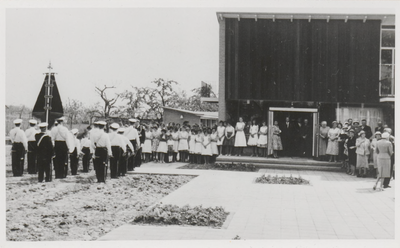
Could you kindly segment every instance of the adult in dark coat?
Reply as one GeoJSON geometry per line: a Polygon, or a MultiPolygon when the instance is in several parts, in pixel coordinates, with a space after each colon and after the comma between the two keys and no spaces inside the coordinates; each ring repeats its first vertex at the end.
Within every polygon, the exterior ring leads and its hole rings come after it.
{"type": "Polygon", "coordinates": [[[312,151],[312,127],[309,125],[308,120],[309,119],[304,119],[304,123],[305,124],[301,125],[299,133],[299,142],[298,142],[300,154],[301,156],[310,157],[311,157],[312,151]]]}
{"type": "Polygon", "coordinates": [[[354,176],[355,174],[355,167],[357,162],[356,147],[356,140],[355,133],[354,129],[350,129],[349,132],[349,138],[346,140],[345,145],[348,151],[349,162],[350,166],[351,169],[350,174],[354,176]]]}
{"type": "Polygon", "coordinates": [[[379,126],[375,127],[375,133],[379,131],[379,132],[383,133],[384,132],[384,128],[381,121],[378,121],[377,124],[379,126]]]}
{"type": "Polygon", "coordinates": [[[366,138],[369,139],[372,137],[372,131],[371,127],[366,125],[366,119],[362,119],[361,124],[362,122],[361,126],[361,130],[363,130],[366,134],[366,138]]]}
{"type": "Polygon", "coordinates": [[[281,137],[283,149],[283,155],[286,156],[293,156],[293,148],[295,147],[293,144],[293,131],[294,127],[293,123],[290,122],[290,118],[288,117],[286,117],[285,121],[281,126],[280,128],[281,132],[281,137]]]}
{"type": "Polygon", "coordinates": [[[44,173],[45,175],[45,182],[50,182],[52,179],[52,164],[51,166],[52,159],[54,155],[54,150],[52,140],[50,136],[46,133],[48,123],[40,123],[39,125],[41,132],[36,134],[35,137],[37,144],[36,153],[37,157],[38,175],[38,182],[42,182],[44,178],[44,173]]]}
{"type": "Polygon", "coordinates": [[[138,133],[139,139],[137,142],[138,142],[138,149],[136,154],[134,163],[134,167],[140,167],[142,162],[142,145],[144,144],[145,138],[145,131],[141,124],[140,126],[139,120],[136,124],[136,128],[138,133]]]}

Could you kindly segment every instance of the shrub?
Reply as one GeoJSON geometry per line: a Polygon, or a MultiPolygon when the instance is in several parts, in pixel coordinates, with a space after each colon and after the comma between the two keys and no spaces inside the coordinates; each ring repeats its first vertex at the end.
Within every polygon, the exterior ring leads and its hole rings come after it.
{"type": "Polygon", "coordinates": [[[256,183],[271,184],[283,184],[302,185],[306,185],[311,183],[309,181],[302,178],[300,177],[302,176],[296,177],[292,177],[292,175],[289,176],[291,177],[286,177],[284,176],[280,177],[279,178],[277,174],[274,178],[270,175],[267,176],[263,175],[260,177],[256,178],[256,183]]]}

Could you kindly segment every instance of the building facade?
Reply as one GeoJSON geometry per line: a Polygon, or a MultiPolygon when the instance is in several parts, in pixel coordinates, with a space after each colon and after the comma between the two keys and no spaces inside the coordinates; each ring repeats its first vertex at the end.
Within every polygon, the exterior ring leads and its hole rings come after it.
{"type": "Polygon", "coordinates": [[[331,122],[337,120],[342,123],[349,118],[358,119],[366,119],[368,124],[374,129],[378,121],[382,121],[390,127],[394,128],[394,89],[395,15],[348,15],[326,14],[285,14],[263,13],[222,13],[217,13],[220,30],[219,35],[220,44],[219,59],[219,119],[235,122],[242,116],[246,122],[255,119],[260,123],[264,119],[271,127],[275,119],[282,124],[287,116],[292,120],[308,118],[313,127],[313,142],[312,155],[318,157],[318,140],[316,136],[321,121],[331,122]]]}

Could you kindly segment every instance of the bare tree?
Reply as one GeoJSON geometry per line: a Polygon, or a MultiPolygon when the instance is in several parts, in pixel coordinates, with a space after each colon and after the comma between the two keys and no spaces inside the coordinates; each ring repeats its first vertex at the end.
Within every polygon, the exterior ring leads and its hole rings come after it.
{"type": "Polygon", "coordinates": [[[172,85],[175,84],[175,85],[178,84],[177,82],[173,80],[169,80],[167,81],[161,78],[151,82],[155,84],[156,84],[157,88],[156,87],[157,92],[161,99],[161,102],[163,107],[166,106],[166,103],[173,93],[173,90],[172,85]]]}
{"type": "Polygon", "coordinates": [[[98,87],[95,87],[96,91],[100,96],[104,102],[104,117],[107,118],[109,117],[110,113],[112,108],[115,108],[115,106],[114,106],[118,99],[120,95],[116,93],[116,97],[109,99],[111,98],[107,97],[106,90],[115,88],[114,86],[110,86],[104,85],[104,86],[102,89],[98,87]]]}

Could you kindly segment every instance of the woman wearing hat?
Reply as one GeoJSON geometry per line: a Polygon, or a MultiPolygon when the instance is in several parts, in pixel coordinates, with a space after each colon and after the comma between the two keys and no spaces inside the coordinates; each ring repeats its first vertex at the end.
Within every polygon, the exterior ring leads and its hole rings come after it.
{"type": "Polygon", "coordinates": [[[329,162],[337,162],[337,156],[339,153],[339,148],[338,139],[340,134],[340,130],[341,129],[337,128],[337,123],[338,122],[334,121],[332,123],[332,128],[330,128],[327,135],[328,137],[328,142],[327,147],[326,154],[331,156],[330,157],[329,162]]]}
{"type": "Polygon", "coordinates": [[[376,145],[377,161],[378,169],[379,173],[378,178],[373,188],[375,190],[379,181],[381,182],[380,187],[381,192],[383,189],[383,180],[386,178],[390,178],[391,174],[390,168],[391,166],[391,157],[393,153],[393,146],[391,142],[389,140],[390,135],[386,132],[382,134],[382,139],[378,141],[376,145]]]}
{"type": "Polygon", "coordinates": [[[381,132],[377,131],[374,136],[374,137],[371,142],[370,147],[372,156],[373,164],[374,168],[376,172],[375,177],[376,178],[378,177],[378,173],[379,173],[377,165],[377,159],[376,146],[377,142],[381,139],[381,132]]]}
{"type": "Polygon", "coordinates": [[[321,158],[321,160],[325,160],[326,152],[327,148],[328,134],[330,127],[328,126],[326,121],[323,121],[322,120],[319,134],[317,134],[319,138],[318,147],[319,155],[321,158]]]}
{"type": "Polygon", "coordinates": [[[361,131],[360,133],[359,131],[359,138],[357,138],[356,143],[357,162],[356,167],[358,169],[358,173],[357,177],[361,177],[361,176],[365,178],[367,173],[368,163],[368,158],[370,153],[369,151],[370,143],[369,139],[366,138],[366,134],[365,131],[361,131]],[[363,172],[362,176],[361,174],[362,170],[363,172]]]}
{"type": "Polygon", "coordinates": [[[357,162],[356,149],[356,140],[355,133],[354,129],[350,129],[349,132],[349,137],[345,142],[344,146],[347,151],[348,151],[349,165],[349,169],[351,169],[347,171],[347,174],[353,175],[354,177],[355,173],[355,167],[357,162]]]}

